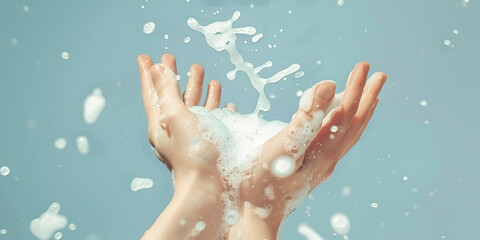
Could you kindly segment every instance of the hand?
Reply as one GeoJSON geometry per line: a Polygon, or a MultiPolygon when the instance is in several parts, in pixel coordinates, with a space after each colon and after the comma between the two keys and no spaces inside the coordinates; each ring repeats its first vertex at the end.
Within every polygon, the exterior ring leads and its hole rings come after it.
{"type": "Polygon", "coordinates": [[[290,123],[279,133],[264,144],[261,152],[253,164],[251,177],[244,179],[240,187],[240,209],[241,221],[230,229],[229,238],[236,239],[241,236],[245,239],[275,239],[280,225],[287,216],[292,213],[305,197],[318,185],[330,177],[337,163],[352,147],[360,137],[372,115],[379,100],[378,95],[387,77],[384,73],[374,73],[366,84],[366,80],[370,65],[364,61],[355,66],[347,81],[346,88],[338,107],[334,108],[324,119],[324,114],[330,106],[335,93],[335,83],[328,81],[320,82],[304,93],[300,103],[300,107],[290,123]],[[278,161],[283,161],[284,166],[289,167],[287,163],[292,163],[292,173],[287,176],[275,174],[278,161]]]}
{"type": "MultiPolygon", "coordinates": [[[[211,143],[197,138],[203,131],[199,128],[197,116],[189,111],[188,107],[199,105],[203,86],[204,69],[198,64],[192,64],[190,71],[190,76],[182,98],[176,76],[176,61],[173,55],[164,54],[161,59],[161,63],[153,64],[152,59],[146,55],[139,55],[137,60],[142,82],[142,94],[148,122],[148,138],[158,157],[172,172],[175,192],[172,200],[169,205],[152,226],[144,235],[143,239],[184,239],[189,236],[198,239],[213,239],[217,231],[223,211],[220,207],[220,194],[224,191],[222,180],[215,163],[219,153],[215,146],[211,143]],[[196,224],[201,222],[205,223],[206,228],[199,231],[192,230],[196,224]]],[[[204,105],[206,109],[212,110],[219,107],[221,94],[221,87],[219,81],[213,80],[209,83],[207,100],[204,105]]]]}

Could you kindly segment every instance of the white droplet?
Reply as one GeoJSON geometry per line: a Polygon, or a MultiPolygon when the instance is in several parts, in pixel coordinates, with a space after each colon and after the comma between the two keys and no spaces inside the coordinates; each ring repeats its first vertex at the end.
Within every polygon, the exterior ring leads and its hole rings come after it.
{"type": "Polygon", "coordinates": [[[230,226],[237,224],[240,219],[240,214],[236,211],[234,210],[230,210],[226,213],[225,218],[225,223],[230,226]]]}
{"type": "Polygon", "coordinates": [[[314,229],[305,223],[301,223],[297,228],[297,232],[309,240],[324,240],[324,238],[319,235],[314,229]]]}
{"type": "Polygon", "coordinates": [[[249,6],[250,8],[254,8],[255,6],[252,2],[249,6]]]}
{"type": "Polygon", "coordinates": [[[55,148],[61,150],[65,148],[67,144],[67,140],[65,138],[61,137],[59,138],[57,138],[54,142],[54,144],[55,148]]]}
{"type": "Polygon", "coordinates": [[[62,238],[63,234],[60,232],[56,232],[54,235],[54,239],[58,240],[62,238]]]}
{"type": "Polygon", "coordinates": [[[290,10],[289,9],[288,14],[292,14],[292,10],[290,10]]]}
{"type": "Polygon", "coordinates": [[[330,129],[330,130],[332,133],[336,133],[338,130],[338,126],[334,125],[332,125],[330,129]]]}
{"type": "Polygon", "coordinates": [[[344,5],[344,0],[337,0],[337,5],[341,7],[342,6],[344,5]]]}
{"type": "Polygon", "coordinates": [[[65,51],[61,53],[61,57],[66,60],[67,60],[71,57],[70,56],[69,52],[65,52],[65,51]]]}
{"type": "Polygon", "coordinates": [[[0,232],[1,235],[5,235],[7,232],[7,230],[5,229],[1,229],[0,232]]]}
{"type": "Polygon", "coordinates": [[[138,191],[142,189],[147,189],[153,187],[154,184],[152,179],[148,178],[137,178],[139,177],[135,178],[131,181],[130,187],[132,191],[138,191]]]}
{"type": "Polygon", "coordinates": [[[257,41],[263,37],[263,34],[261,33],[259,33],[255,35],[251,38],[252,43],[253,42],[259,42],[257,41]]]}
{"type": "Polygon", "coordinates": [[[430,124],[429,123],[429,120],[425,120],[424,123],[426,125],[430,124]]]}
{"type": "Polygon", "coordinates": [[[0,175],[5,176],[9,175],[10,171],[10,170],[8,166],[4,166],[0,168],[0,175]]]}
{"type": "Polygon", "coordinates": [[[155,23],[153,22],[148,22],[144,24],[143,31],[146,34],[151,34],[155,29],[155,23]]]}
{"type": "Polygon", "coordinates": [[[144,9],[146,7],[143,5],[141,5],[141,8],[144,9]]]}
{"type": "Polygon", "coordinates": [[[68,229],[71,231],[75,231],[77,228],[76,224],[75,223],[71,223],[68,225],[68,229]]]}
{"type": "Polygon", "coordinates": [[[84,121],[88,124],[94,124],[103,110],[106,104],[106,101],[104,97],[100,88],[95,88],[90,95],[88,95],[84,101],[83,106],[83,115],[84,121]]]}
{"type": "Polygon", "coordinates": [[[295,168],[295,161],[291,158],[287,156],[281,156],[274,161],[271,166],[271,171],[273,175],[277,177],[282,178],[289,176],[294,172],[295,168]]]}
{"type": "MultiPolygon", "coordinates": [[[[43,213],[40,217],[35,219],[31,221],[30,226],[30,230],[37,238],[42,239],[50,239],[54,233],[66,227],[67,225],[67,218],[59,213],[61,208],[59,203],[55,202],[49,206],[48,210],[43,213]]],[[[56,233],[55,236],[59,236],[56,233]]]]}
{"type": "Polygon", "coordinates": [[[23,5],[23,10],[24,12],[28,12],[30,9],[28,5],[23,5]]]}
{"type": "Polygon", "coordinates": [[[407,175],[406,177],[405,175],[402,179],[405,181],[409,180],[408,179],[407,175]]]}
{"type": "Polygon", "coordinates": [[[459,33],[460,32],[456,29],[454,29],[453,32],[453,34],[458,35],[459,33]]]}
{"type": "Polygon", "coordinates": [[[181,80],[181,76],[180,75],[176,75],[175,78],[177,81],[181,80]]]}
{"type": "Polygon", "coordinates": [[[87,137],[82,135],[80,136],[78,136],[76,140],[77,149],[81,155],[87,155],[89,152],[89,142],[87,137]]]}
{"type": "Polygon", "coordinates": [[[18,44],[18,40],[16,38],[12,38],[11,37],[10,42],[12,46],[16,46],[18,44]]]}
{"type": "Polygon", "coordinates": [[[164,39],[169,39],[169,35],[167,34],[165,34],[164,37],[164,39]]]}
{"type": "Polygon", "coordinates": [[[379,205],[377,204],[379,203],[373,202],[369,205],[373,208],[378,208],[379,205]]]}
{"type": "Polygon", "coordinates": [[[189,43],[191,39],[189,38],[191,37],[187,37],[184,39],[184,43],[189,43]]]}
{"type": "Polygon", "coordinates": [[[347,186],[344,186],[342,189],[342,195],[345,196],[345,197],[350,195],[351,193],[351,187],[347,186]]]}
{"type": "Polygon", "coordinates": [[[330,222],[333,229],[336,233],[341,235],[345,235],[349,233],[351,227],[350,220],[347,215],[346,215],[342,213],[334,213],[331,217],[330,222]]]}
{"type": "Polygon", "coordinates": [[[205,222],[201,221],[199,221],[195,224],[194,229],[195,231],[199,232],[203,231],[206,227],[206,226],[205,222]]]}
{"type": "Polygon", "coordinates": [[[420,103],[420,105],[424,107],[428,105],[428,102],[425,100],[421,100],[420,103]]]}
{"type": "Polygon", "coordinates": [[[451,45],[451,41],[447,39],[446,40],[445,39],[443,43],[447,46],[450,46],[451,45]]]}
{"type": "Polygon", "coordinates": [[[299,78],[303,76],[304,76],[305,72],[303,71],[299,71],[297,72],[296,72],[294,76],[295,78],[299,78]]]}
{"type": "Polygon", "coordinates": [[[299,90],[298,90],[296,94],[297,97],[301,97],[303,95],[303,91],[299,90]]]}
{"type": "Polygon", "coordinates": [[[269,96],[269,98],[274,99],[276,98],[276,95],[274,93],[270,93],[269,96]]]}
{"type": "Polygon", "coordinates": [[[322,61],[321,60],[317,60],[316,63],[317,65],[321,65],[322,63],[322,61]]]}

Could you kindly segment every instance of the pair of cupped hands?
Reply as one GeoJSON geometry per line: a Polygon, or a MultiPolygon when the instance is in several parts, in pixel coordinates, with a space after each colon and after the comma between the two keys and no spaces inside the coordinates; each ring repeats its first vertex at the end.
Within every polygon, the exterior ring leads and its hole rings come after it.
{"type": "MultiPolygon", "coordinates": [[[[359,62],[350,74],[339,104],[319,123],[315,123],[315,117],[326,112],[335,96],[336,84],[331,81],[322,81],[312,86],[313,96],[307,103],[302,103],[289,124],[275,136],[265,142],[253,163],[250,174],[243,179],[239,187],[239,210],[240,220],[220,235],[220,239],[276,239],[280,225],[285,218],[290,198],[307,187],[309,193],[332,174],[337,163],[357,142],[373,114],[379,100],[378,95],[387,77],[384,73],[373,73],[368,80],[369,62],[359,62]],[[281,178],[274,176],[269,167],[277,158],[287,156],[295,160],[295,171],[288,176],[281,178]],[[306,127],[315,134],[313,138],[300,138],[291,132],[304,131],[306,127]],[[261,217],[255,213],[255,208],[263,208],[270,205],[272,211],[267,217],[261,217]],[[293,145],[298,147],[293,151],[284,146],[293,145]],[[264,194],[267,187],[275,196],[264,194]]],[[[187,108],[200,105],[204,76],[204,70],[200,64],[192,64],[186,88],[182,96],[177,79],[176,60],[172,54],[163,54],[160,63],[154,63],[148,55],[139,55],[137,59],[141,78],[143,100],[148,122],[148,138],[159,158],[174,174],[174,194],[170,203],[144,235],[141,239],[216,239],[225,214],[221,200],[221,194],[225,191],[222,177],[215,164],[220,152],[212,142],[202,140],[195,155],[189,154],[191,143],[205,130],[199,129],[198,117],[187,108]]],[[[209,111],[220,107],[221,83],[213,79],[208,85],[207,96],[204,106],[209,111]]],[[[225,106],[232,111],[236,111],[235,105],[230,103],[225,106]]]]}

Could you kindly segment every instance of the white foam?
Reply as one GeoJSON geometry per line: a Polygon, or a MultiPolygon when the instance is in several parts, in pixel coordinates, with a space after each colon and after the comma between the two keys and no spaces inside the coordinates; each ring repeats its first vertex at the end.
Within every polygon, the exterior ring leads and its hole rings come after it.
{"type": "Polygon", "coordinates": [[[25,12],[29,12],[30,9],[28,5],[23,5],[23,11],[25,12]]]}
{"type": "Polygon", "coordinates": [[[251,38],[251,41],[255,43],[259,41],[258,40],[262,38],[263,36],[263,34],[261,33],[259,33],[255,35],[251,38]]]}
{"type": "Polygon", "coordinates": [[[425,100],[421,100],[420,103],[421,106],[426,107],[428,104],[429,103],[425,100]]]}
{"type": "Polygon", "coordinates": [[[375,202],[373,202],[369,205],[373,208],[378,208],[379,206],[379,204],[375,202]]]}
{"type": "Polygon", "coordinates": [[[303,71],[299,71],[295,73],[294,77],[297,78],[302,78],[300,77],[304,76],[305,72],[303,71]]]}
{"type": "Polygon", "coordinates": [[[87,155],[89,152],[89,142],[87,137],[82,135],[80,136],[78,136],[76,140],[77,149],[81,155],[87,155]]]}
{"type": "Polygon", "coordinates": [[[164,40],[165,38],[166,40],[169,39],[169,35],[167,34],[165,34],[164,36],[164,40]]]}
{"type": "Polygon", "coordinates": [[[278,158],[272,163],[271,170],[272,174],[277,177],[280,178],[284,178],[289,176],[296,170],[295,167],[295,161],[291,158],[287,156],[282,156],[278,158]]]}
{"type": "Polygon", "coordinates": [[[5,176],[9,175],[10,171],[10,168],[8,166],[4,166],[0,168],[0,175],[5,176]]]}
{"type": "Polygon", "coordinates": [[[31,221],[30,226],[30,231],[39,239],[43,240],[50,239],[55,232],[64,228],[67,226],[67,218],[59,213],[60,209],[60,204],[54,201],[49,207],[47,211],[43,213],[40,217],[35,219],[31,221]]]}
{"type": "Polygon", "coordinates": [[[184,40],[184,43],[189,43],[191,39],[190,37],[186,37],[184,40]]]}
{"type": "Polygon", "coordinates": [[[62,238],[63,234],[60,232],[56,232],[54,235],[54,239],[58,240],[62,238]]]}
{"type": "Polygon", "coordinates": [[[314,229],[305,223],[302,223],[297,226],[297,232],[303,236],[308,240],[324,240],[324,238],[319,235],[314,229]]]}
{"type": "Polygon", "coordinates": [[[100,88],[95,88],[90,95],[88,95],[83,104],[83,115],[84,121],[88,124],[94,124],[105,107],[106,101],[104,97],[100,88]]]}
{"type": "Polygon", "coordinates": [[[155,29],[155,23],[153,22],[148,22],[144,24],[143,31],[146,34],[151,34],[155,29]]]}
{"type": "Polygon", "coordinates": [[[61,150],[65,148],[67,144],[67,140],[65,138],[61,137],[59,138],[58,138],[54,141],[54,145],[56,149],[61,150]]]}
{"type": "Polygon", "coordinates": [[[270,205],[267,205],[267,206],[263,208],[257,207],[254,209],[254,213],[261,219],[266,219],[271,213],[273,209],[274,208],[270,205]]]}
{"type": "Polygon", "coordinates": [[[69,52],[65,52],[65,51],[61,53],[61,57],[66,60],[67,60],[71,57],[70,56],[69,52]]]}
{"type": "Polygon", "coordinates": [[[68,225],[68,229],[71,231],[75,231],[77,228],[76,224],[75,223],[71,223],[68,225]]]}
{"type": "Polygon", "coordinates": [[[351,187],[349,186],[344,186],[342,189],[342,195],[345,196],[345,197],[350,196],[351,192],[351,187]]]}
{"type": "Polygon", "coordinates": [[[138,191],[142,189],[147,189],[153,187],[153,180],[149,178],[141,178],[137,177],[133,179],[132,180],[130,186],[131,190],[134,191],[138,191]]]}
{"type": "Polygon", "coordinates": [[[195,231],[199,232],[203,231],[206,227],[206,223],[202,221],[199,221],[195,224],[194,229],[195,231]]]}
{"type": "Polygon", "coordinates": [[[336,213],[331,216],[330,223],[333,229],[336,233],[341,235],[345,235],[349,233],[351,227],[350,220],[347,215],[346,215],[342,213],[336,213]]]}
{"type": "Polygon", "coordinates": [[[295,72],[300,69],[300,65],[296,63],[279,72],[268,78],[263,78],[258,75],[253,64],[245,61],[236,47],[237,34],[244,34],[251,35],[255,34],[256,30],[254,27],[233,28],[232,25],[240,16],[240,12],[236,11],[230,20],[215,22],[205,26],[200,25],[197,20],[191,17],[187,22],[188,26],[193,29],[204,34],[206,40],[208,45],[217,51],[221,51],[226,50],[230,56],[230,61],[235,65],[235,69],[227,73],[227,78],[231,80],[235,79],[237,71],[242,71],[246,73],[252,84],[259,94],[259,98],[257,102],[257,106],[254,113],[258,114],[261,111],[268,111],[270,108],[270,103],[267,97],[266,97],[264,89],[266,84],[274,83],[286,76],[295,72]]]}
{"type": "Polygon", "coordinates": [[[232,226],[238,223],[240,219],[240,213],[239,215],[238,211],[233,210],[229,210],[225,215],[224,219],[226,224],[230,226],[232,226]]]}
{"type": "Polygon", "coordinates": [[[0,229],[0,234],[3,235],[7,234],[7,229],[0,229]]]}
{"type": "Polygon", "coordinates": [[[337,5],[341,7],[342,6],[344,5],[344,0],[337,0],[337,5]]]}
{"type": "Polygon", "coordinates": [[[271,201],[275,199],[275,195],[274,188],[272,184],[270,184],[264,189],[264,193],[268,200],[272,200],[271,201]]]}

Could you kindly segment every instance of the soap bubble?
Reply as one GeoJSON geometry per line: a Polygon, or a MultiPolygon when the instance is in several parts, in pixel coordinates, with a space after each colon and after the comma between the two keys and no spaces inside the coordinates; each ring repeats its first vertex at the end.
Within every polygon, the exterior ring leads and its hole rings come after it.
{"type": "Polygon", "coordinates": [[[240,215],[237,211],[233,210],[229,210],[226,214],[225,216],[225,220],[226,224],[232,226],[236,224],[240,219],[240,215]]]}
{"type": "Polygon", "coordinates": [[[446,40],[445,39],[443,43],[447,46],[450,46],[451,45],[451,41],[447,39],[446,40]]]}
{"type": "Polygon", "coordinates": [[[299,78],[303,76],[304,76],[305,72],[303,71],[299,71],[295,73],[294,76],[295,78],[299,78]]]}
{"type": "Polygon", "coordinates": [[[62,238],[63,234],[60,232],[56,232],[54,235],[54,239],[58,240],[62,238]]]}
{"type": "Polygon", "coordinates": [[[429,103],[425,100],[421,100],[420,103],[421,106],[426,107],[428,104],[429,103]]]}
{"type": "Polygon", "coordinates": [[[1,235],[3,235],[7,233],[7,230],[5,229],[1,229],[0,232],[1,235]]]}
{"type": "Polygon", "coordinates": [[[77,227],[75,223],[70,223],[68,226],[69,230],[74,231],[78,228],[77,227]]]}
{"type": "Polygon", "coordinates": [[[70,56],[69,52],[65,52],[65,51],[61,53],[61,57],[66,60],[67,60],[71,57],[70,56]]]}
{"type": "Polygon", "coordinates": [[[169,39],[169,35],[167,34],[165,34],[164,37],[165,39],[169,39]]]}
{"type": "Polygon", "coordinates": [[[341,7],[342,6],[344,5],[344,0],[337,0],[337,5],[341,7]]]}
{"type": "Polygon", "coordinates": [[[373,208],[378,208],[379,205],[377,204],[379,203],[373,202],[369,205],[373,208]]]}
{"type": "Polygon", "coordinates": [[[191,37],[187,37],[184,39],[184,43],[189,43],[191,39],[189,38],[191,37]]]}
{"type": "Polygon", "coordinates": [[[282,156],[278,158],[272,163],[271,170],[272,174],[277,177],[282,178],[290,176],[293,173],[295,169],[295,161],[291,158],[287,156],[282,156]]]}
{"type": "Polygon", "coordinates": [[[55,148],[61,150],[65,148],[67,144],[67,142],[65,138],[61,137],[59,138],[57,138],[54,142],[54,144],[55,148]]]}
{"type": "Polygon", "coordinates": [[[206,226],[205,222],[201,221],[199,221],[195,224],[194,229],[195,231],[199,232],[203,231],[206,227],[206,226]]]}
{"type": "Polygon", "coordinates": [[[330,129],[331,132],[334,133],[338,131],[338,126],[334,125],[332,125],[330,129]]]}
{"type": "Polygon", "coordinates": [[[142,189],[147,189],[153,187],[154,184],[152,179],[148,178],[137,178],[139,177],[132,179],[130,186],[131,190],[134,191],[138,191],[142,189]]]}
{"type": "Polygon", "coordinates": [[[303,95],[303,91],[299,90],[298,90],[296,94],[297,97],[301,97],[303,95]]]}
{"type": "Polygon", "coordinates": [[[349,233],[351,227],[349,218],[348,217],[348,216],[342,213],[336,213],[331,216],[330,222],[333,229],[336,233],[341,235],[345,235],[349,233]]]}

